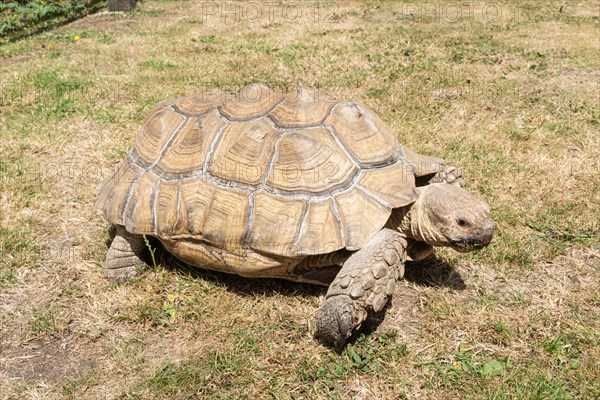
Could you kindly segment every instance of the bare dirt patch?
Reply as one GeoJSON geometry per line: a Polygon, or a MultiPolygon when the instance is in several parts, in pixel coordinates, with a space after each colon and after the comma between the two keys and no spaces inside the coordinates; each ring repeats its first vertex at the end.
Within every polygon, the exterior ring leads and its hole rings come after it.
{"type": "Polygon", "coordinates": [[[83,374],[97,367],[100,363],[98,357],[102,354],[99,350],[98,343],[85,343],[80,340],[74,341],[66,338],[47,340],[38,340],[26,343],[2,353],[2,364],[4,379],[12,380],[19,379],[40,382],[51,385],[59,383],[74,373],[83,374]]]}

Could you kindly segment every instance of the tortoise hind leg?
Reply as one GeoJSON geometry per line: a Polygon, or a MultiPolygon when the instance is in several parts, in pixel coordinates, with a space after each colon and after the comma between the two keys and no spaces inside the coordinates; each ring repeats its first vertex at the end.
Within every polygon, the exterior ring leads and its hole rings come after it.
{"type": "Polygon", "coordinates": [[[384,228],[365,246],[350,256],[327,291],[326,300],[318,315],[316,325],[317,329],[316,336],[326,344],[339,350],[355,329],[366,319],[369,312],[377,312],[382,309],[393,292],[398,279],[402,278],[404,273],[404,263],[406,259],[406,238],[398,231],[384,228]]]}
{"type": "Polygon", "coordinates": [[[142,236],[128,233],[123,226],[116,226],[116,234],[107,253],[105,263],[105,277],[111,282],[124,282],[128,280],[139,276],[146,267],[146,263],[142,260],[146,247],[142,236]]]}

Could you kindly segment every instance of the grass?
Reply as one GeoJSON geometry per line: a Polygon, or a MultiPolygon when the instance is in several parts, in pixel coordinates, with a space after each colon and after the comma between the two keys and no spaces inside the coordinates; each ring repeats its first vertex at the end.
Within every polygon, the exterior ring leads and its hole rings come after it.
{"type": "Polygon", "coordinates": [[[48,336],[52,337],[59,334],[62,329],[60,320],[54,309],[48,308],[50,309],[38,310],[34,310],[30,322],[29,321],[28,339],[33,337],[48,336]]]}
{"type": "Polygon", "coordinates": [[[50,0],[51,1],[38,0],[32,0],[30,1],[8,1],[0,4],[0,16],[2,21],[0,24],[0,42],[5,42],[9,40],[17,40],[33,33],[41,31],[73,20],[94,12],[100,10],[103,6],[99,0],[76,1],[50,0]]]}
{"type": "Polygon", "coordinates": [[[133,14],[92,16],[0,46],[0,302],[1,348],[0,393],[1,398],[262,398],[594,399],[600,395],[597,378],[600,300],[600,183],[598,2],[553,2],[475,3],[458,17],[436,2],[331,2],[321,9],[305,9],[297,19],[284,18],[282,5],[257,20],[210,12],[186,2],[146,1],[133,14]],[[378,113],[410,149],[448,159],[466,170],[468,189],[489,202],[499,229],[492,246],[475,255],[460,255],[444,248],[423,263],[409,266],[384,316],[375,316],[339,355],[314,341],[314,320],[325,294],[321,288],[272,280],[252,280],[189,268],[168,256],[150,239],[147,244],[157,264],[136,281],[110,286],[101,274],[109,236],[107,225],[93,206],[96,187],[124,157],[152,105],[163,98],[192,94],[212,86],[233,92],[255,81],[283,90],[308,85],[334,97],[360,100],[378,113]],[[491,18],[482,8],[501,6],[501,15],[491,18]]]}

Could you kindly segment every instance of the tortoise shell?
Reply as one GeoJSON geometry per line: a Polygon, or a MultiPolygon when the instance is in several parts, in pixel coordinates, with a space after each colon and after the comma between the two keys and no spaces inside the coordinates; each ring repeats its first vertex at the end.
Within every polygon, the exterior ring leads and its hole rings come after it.
{"type": "Polygon", "coordinates": [[[340,249],[357,250],[367,243],[387,222],[392,209],[410,204],[416,199],[415,177],[436,172],[434,164],[419,164],[419,155],[402,146],[388,126],[366,107],[353,101],[333,101],[315,91],[304,89],[285,95],[261,85],[246,86],[234,96],[217,90],[208,90],[196,96],[165,100],[155,106],[136,137],[134,146],[115,174],[101,185],[96,203],[110,223],[124,226],[130,233],[145,234],[172,241],[183,240],[199,242],[222,249],[245,248],[256,252],[282,256],[303,256],[329,253],[340,249]]]}

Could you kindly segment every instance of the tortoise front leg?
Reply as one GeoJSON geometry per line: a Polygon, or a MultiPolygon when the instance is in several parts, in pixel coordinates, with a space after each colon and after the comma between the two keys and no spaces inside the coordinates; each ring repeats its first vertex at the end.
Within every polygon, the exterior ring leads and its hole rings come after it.
{"type": "Polygon", "coordinates": [[[345,263],[327,291],[326,300],[317,317],[317,336],[326,344],[339,349],[366,318],[369,312],[377,312],[382,309],[393,292],[397,281],[403,277],[407,243],[404,235],[397,231],[385,228],[381,231],[364,247],[352,255],[345,263]]]}
{"type": "Polygon", "coordinates": [[[117,281],[122,282],[137,277],[146,268],[146,264],[143,260],[143,255],[146,249],[143,236],[132,234],[126,231],[123,226],[116,226],[116,234],[106,256],[105,265],[105,275],[111,283],[117,281]]]}
{"type": "Polygon", "coordinates": [[[462,187],[464,186],[464,177],[462,169],[452,165],[444,165],[442,169],[437,172],[428,182],[428,184],[435,183],[446,183],[456,185],[462,187]]]}

